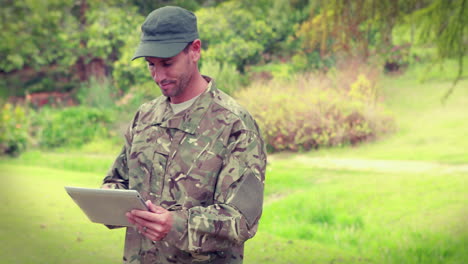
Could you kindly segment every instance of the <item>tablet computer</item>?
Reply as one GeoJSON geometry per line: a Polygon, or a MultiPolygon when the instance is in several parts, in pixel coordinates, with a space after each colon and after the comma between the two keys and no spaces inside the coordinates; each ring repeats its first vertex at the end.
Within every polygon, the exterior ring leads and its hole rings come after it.
{"type": "Polygon", "coordinates": [[[133,226],[128,221],[125,214],[133,209],[148,210],[148,209],[140,194],[135,190],[109,189],[86,188],[65,186],[65,189],[70,196],[74,201],[82,210],[92,222],[115,226],[133,226]]]}

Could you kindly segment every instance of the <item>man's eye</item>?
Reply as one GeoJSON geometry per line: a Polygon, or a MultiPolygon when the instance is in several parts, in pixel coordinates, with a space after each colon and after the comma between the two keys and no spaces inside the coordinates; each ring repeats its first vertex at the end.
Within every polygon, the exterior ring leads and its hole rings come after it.
{"type": "Polygon", "coordinates": [[[148,66],[152,67],[153,65],[154,67],[154,64],[150,62],[148,62],[148,66]]]}
{"type": "Polygon", "coordinates": [[[163,65],[164,67],[168,67],[172,65],[172,63],[164,63],[163,65]]]}

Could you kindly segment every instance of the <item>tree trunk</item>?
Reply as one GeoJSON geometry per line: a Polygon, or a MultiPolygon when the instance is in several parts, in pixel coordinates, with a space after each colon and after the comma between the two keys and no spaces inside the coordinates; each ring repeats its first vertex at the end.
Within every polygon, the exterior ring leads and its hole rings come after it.
{"type": "MultiPolygon", "coordinates": [[[[104,59],[95,57],[90,60],[85,55],[81,55],[77,61],[75,66],[76,74],[81,82],[85,82],[93,78],[97,80],[102,80],[106,77],[107,73],[107,68],[104,59]]],[[[87,24],[86,13],[88,12],[89,6],[87,0],[79,0],[79,15],[80,27],[82,31],[88,26],[87,24]]],[[[82,49],[87,50],[87,42],[84,38],[80,42],[82,49]]]]}
{"type": "Polygon", "coordinates": [[[90,62],[86,63],[84,58],[80,57],[75,66],[76,73],[80,81],[85,82],[93,78],[97,80],[103,80],[107,75],[107,68],[105,62],[102,58],[93,58],[90,62]]]}

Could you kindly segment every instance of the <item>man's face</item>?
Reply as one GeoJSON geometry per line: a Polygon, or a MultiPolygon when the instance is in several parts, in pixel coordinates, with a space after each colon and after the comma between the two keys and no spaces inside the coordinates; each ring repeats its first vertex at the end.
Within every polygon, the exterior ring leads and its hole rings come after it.
{"type": "Polygon", "coordinates": [[[188,52],[183,51],[171,58],[166,58],[146,57],[151,75],[153,79],[158,85],[164,95],[170,97],[172,103],[180,103],[186,101],[190,93],[189,89],[196,64],[191,59],[190,49],[188,52]]]}

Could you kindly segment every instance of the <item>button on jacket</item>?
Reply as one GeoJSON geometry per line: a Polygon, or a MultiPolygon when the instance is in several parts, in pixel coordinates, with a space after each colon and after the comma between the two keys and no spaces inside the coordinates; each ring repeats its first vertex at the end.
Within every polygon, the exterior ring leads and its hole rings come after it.
{"type": "Polygon", "coordinates": [[[242,263],[244,242],[255,234],[262,209],[266,156],[265,147],[257,125],[249,113],[230,97],[216,88],[213,81],[205,77],[210,82],[206,91],[199,96],[191,107],[177,114],[173,114],[167,97],[162,96],[140,107],[125,134],[126,144],[104,180],[104,185],[113,188],[136,189],[144,198],[173,212],[174,222],[172,229],[162,241],[151,242],[134,228],[127,228],[125,246],[124,263],[242,263]]]}

